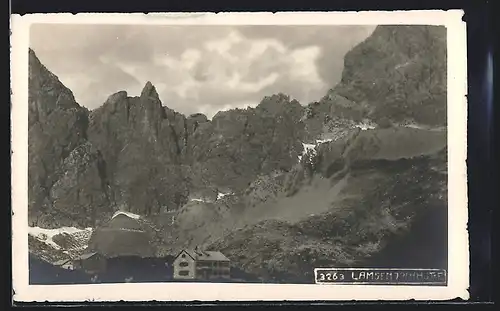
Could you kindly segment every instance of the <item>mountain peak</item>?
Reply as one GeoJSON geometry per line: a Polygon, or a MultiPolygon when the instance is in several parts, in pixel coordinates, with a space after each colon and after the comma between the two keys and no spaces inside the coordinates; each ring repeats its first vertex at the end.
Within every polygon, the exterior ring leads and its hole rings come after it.
{"type": "Polygon", "coordinates": [[[277,93],[279,94],[274,94],[270,96],[265,96],[261,101],[258,106],[273,105],[282,105],[290,103],[290,96],[283,93],[277,93]]]}
{"type": "Polygon", "coordinates": [[[32,57],[36,57],[36,55],[33,49],[29,48],[28,47],[29,52],[29,56],[32,57]]]}
{"type": "Polygon", "coordinates": [[[153,84],[149,81],[148,80],[141,92],[141,98],[148,97],[153,98],[157,100],[159,100],[159,96],[153,84]]]}
{"type": "Polygon", "coordinates": [[[81,106],[77,103],[71,90],[66,87],[59,79],[59,78],[47,69],[41,62],[34,51],[30,47],[28,50],[29,54],[28,63],[29,73],[28,77],[29,91],[29,97],[32,98],[37,97],[37,101],[30,101],[30,111],[34,113],[31,117],[35,117],[32,121],[48,116],[53,111],[57,109],[63,110],[76,108],[81,110],[81,106]]]}
{"type": "Polygon", "coordinates": [[[42,63],[41,62],[33,49],[29,48],[29,63],[30,67],[39,71],[41,67],[43,67],[42,63]]]}

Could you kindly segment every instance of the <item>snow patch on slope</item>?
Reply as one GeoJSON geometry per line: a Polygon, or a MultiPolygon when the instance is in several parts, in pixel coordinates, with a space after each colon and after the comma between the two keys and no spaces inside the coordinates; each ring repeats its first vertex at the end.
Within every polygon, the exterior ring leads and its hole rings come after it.
{"type": "Polygon", "coordinates": [[[129,212],[121,211],[117,211],[112,217],[112,219],[121,214],[134,219],[140,219],[141,217],[140,215],[129,212]]]}
{"type": "Polygon", "coordinates": [[[323,139],[321,140],[316,140],[316,146],[320,144],[330,142],[334,140],[332,139],[323,139]]]}
{"type": "Polygon", "coordinates": [[[406,67],[407,66],[413,63],[411,60],[409,60],[404,63],[399,64],[394,67],[395,70],[406,67]]]}
{"type": "Polygon", "coordinates": [[[298,156],[300,162],[302,158],[302,157],[307,154],[310,150],[314,151],[316,147],[316,144],[312,144],[302,143],[303,147],[303,150],[302,155],[301,155],[298,156]]]}
{"type": "Polygon", "coordinates": [[[316,148],[316,144],[308,144],[304,143],[302,144],[304,148],[304,153],[306,153],[310,150],[314,150],[316,148]]]}
{"type": "Polygon", "coordinates": [[[446,130],[446,127],[432,127],[416,124],[410,124],[405,126],[405,127],[409,128],[425,130],[432,131],[442,131],[446,130]]]}
{"type": "Polygon", "coordinates": [[[440,127],[426,125],[417,123],[413,120],[406,120],[397,124],[396,125],[396,126],[410,128],[423,130],[434,131],[446,131],[446,126],[438,126],[440,127]]]}
{"type": "Polygon", "coordinates": [[[231,193],[223,193],[219,192],[217,195],[217,200],[221,199],[226,196],[229,195],[233,194],[231,193]]]}
{"type": "Polygon", "coordinates": [[[190,201],[201,202],[205,202],[206,204],[206,201],[202,199],[197,198],[193,198],[191,199],[190,200],[190,201]]]}
{"type": "Polygon", "coordinates": [[[374,129],[377,127],[369,123],[360,123],[355,126],[356,127],[362,130],[367,130],[374,129]]]}
{"type": "Polygon", "coordinates": [[[68,234],[73,235],[83,233],[86,235],[87,231],[90,235],[93,229],[91,228],[82,229],[73,227],[64,227],[53,229],[48,229],[37,227],[28,227],[28,234],[32,236],[38,240],[56,249],[62,249],[59,245],[53,241],[54,236],[61,234],[68,234]]]}
{"type": "Polygon", "coordinates": [[[317,139],[315,144],[306,143],[302,143],[303,147],[303,151],[301,156],[300,154],[298,157],[300,162],[304,155],[305,155],[310,152],[311,150],[313,154],[316,150],[316,147],[321,144],[333,141],[335,139],[317,139]]]}

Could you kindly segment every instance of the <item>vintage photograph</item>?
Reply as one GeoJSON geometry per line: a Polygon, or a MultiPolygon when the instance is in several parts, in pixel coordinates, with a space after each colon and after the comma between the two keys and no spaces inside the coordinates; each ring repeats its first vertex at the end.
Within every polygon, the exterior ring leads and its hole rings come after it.
{"type": "Polygon", "coordinates": [[[380,24],[336,25],[186,25],[166,24],[32,23],[29,28],[27,99],[27,237],[30,285],[153,283],[348,284],[448,286],[449,252],[449,226],[448,107],[448,67],[447,28],[443,25],[380,24]]]}

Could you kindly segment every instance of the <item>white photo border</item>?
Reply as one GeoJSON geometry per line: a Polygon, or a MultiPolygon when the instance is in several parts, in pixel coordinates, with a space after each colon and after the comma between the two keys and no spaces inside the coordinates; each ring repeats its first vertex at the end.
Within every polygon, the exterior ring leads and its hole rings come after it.
{"type": "Polygon", "coordinates": [[[94,301],[98,302],[119,301],[278,301],[393,300],[447,300],[456,298],[469,299],[469,254],[467,224],[468,219],[466,158],[467,154],[467,81],[466,26],[462,20],[463,10],[428,10],[421,11],[312,12],[242,13],[231,12],[227,13],[82,13],[74,15],[69,13],[11,15],[11,95],[12,191],[12,258],[13,300],[17,302],[73,302],[94,301]],[[28,63],[29,29],[32,23],[116,24],[199,25],[372,25],[397,24],[442,25],[447,28],[447,70],[448,200],[448,286],[443,287],[427,286],[311,285],[281,284],[190,283],[143,283],[64,285],[30,285],[28,262],[28,190],[28,63]]]}

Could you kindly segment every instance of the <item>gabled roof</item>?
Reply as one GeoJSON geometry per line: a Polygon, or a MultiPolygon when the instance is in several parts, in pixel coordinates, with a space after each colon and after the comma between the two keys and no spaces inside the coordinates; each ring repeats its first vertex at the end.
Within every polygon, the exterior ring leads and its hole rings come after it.
{"type": "Polygon", "coordinates": [[[219,251],[200,251],[184,249],[174,258],[178,258],[180,254],[184,252],[188,254],[191,258],[197,261],[230,261],[228,258],[219,251]]]}
{"type": "Polygon", "coordinates": [[[180,251],[174,258],[174,260],[178,258],[182,253],[186,253],[189,256],[194,260],[196,260],[196,255],[195,255],[193,250],[190,250],[184,249],[180,251]]]}
{"type": "Polygon", "coordinates": [[[203,251],[202,254],[203,252],[202,256],[198,256],[197,260],[202,261],[206,260],[213,261],[230,261],[225,255],[218,251],[203,251]]]}

